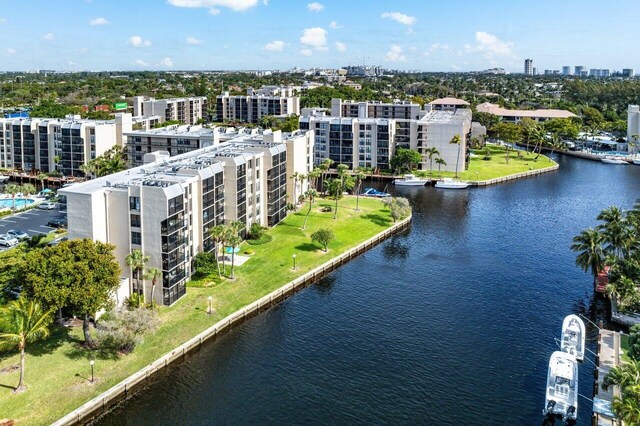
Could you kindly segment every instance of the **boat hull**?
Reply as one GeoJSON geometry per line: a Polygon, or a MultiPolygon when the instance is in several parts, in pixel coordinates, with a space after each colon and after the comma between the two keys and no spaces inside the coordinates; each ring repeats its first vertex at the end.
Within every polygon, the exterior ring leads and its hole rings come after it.
{"type": "Polygon", "coordinates": [[[634,165],[640,165],[640,159],[636,159],[638,158],[632,160],[634,165]]]}
{"type": "Polygon", "coordinates": [[[561,338],[561,350],[564,352],[574,356],[579,361],[583,361],[585,352],[585,325],[581,318],[576,315],[568,315],[563,322],[561,338]]]}
{"type": "Polygon", "coordinates": [[[618,159],[610,159],[604,158],[600,161],[606,164],[621,165],[627,165],[628,163],[627,161],[618,159]]]}
{"type": "Polygon", "coordinates": [[[565,421],[570,420],[576,420],[578,408],[578,364],[576,360],[572,355],[560,351],[556,351],[550,356],[545,397],[545,406],[542,413],[549,416],[557,416],[562,417],[565,421]]]}
{"type": "Polygon", "coordinates": [[[449,183],[437,182],[435,185],[436,188],[447,189],[464,189],[469,187],[469,183],[460,183],[462,184],[449,183]]]}
{"type": "Polygon", "coordinates": [[[394,180],[394,184],[397,186],[425,186],[427,182],[426,180],[424,181],[410,181],[398,180],[394,180]]]}

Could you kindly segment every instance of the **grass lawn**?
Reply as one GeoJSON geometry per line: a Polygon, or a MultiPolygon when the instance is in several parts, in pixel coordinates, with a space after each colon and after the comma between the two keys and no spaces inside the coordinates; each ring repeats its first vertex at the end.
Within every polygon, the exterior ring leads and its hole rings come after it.
{"type": "MultiPolygon", "coordinates": [[[[506,151],[504,147],[495,145],[487,145],[491,152],[491,160],[483,160],[485,153],[484,149],[472,151],[477,155],[471,157],[468,170],[461,171],[463,164],[458,165],[460,169],[459,176],[461,179],[469,181],[486,180],[502,177],[518,173],[545,168],[557,164],[552,160],[542,154],[536,159],[537,154],[533,154],[529,152],[519,151],[523,154],[521,158],[517,158],[517,151],[511,149],[509,153],[509,163],[506,162],[506,151]]],[[[455,177],[455,172],[437,172],[437,165],[434,161],[434,169],[432,174],[428,171],[422,171],[420,175],[426,177],[455,177]]]]}
{"type": "Polygon", "coordinates": [[[360,198],[360,211],[355,211],[355,197],[346,197],[340,201],[337,220],[333,220],[333,212],[323,213],[319,208],[324,205],[334,205],[335,201],[318,199],[314,205],[306,229],[300,229],[309,204],[267,232],[274,238],[266,244],[250,246],[243,242],[240,253],[249,248],[256,251],[242,267],[236,267],[236,279],[224,281],[207,286],[207,278],[198,280],[199,287],[189,287],[186,295],[171,307],[159,307],[161,326],[129,355],[121,356],[110,352],[88,351],[81,346],[82,327],[67,329],[55,328],[51,339],[27,346],[25,382],[29,389],[16,395],[12,388],[17,384],[19,356],[15,352],[0,358],[0,418],[16,419],[21,424],[49,424],[101,393],[226,316],[363,241],[390,227],[392,223],[389,212],[379,200],[360,198]],[[329,251],[324,254],[319,245],[311,243],[310,234],[320,228],[331,228],[336,238],[329,246],[329,251]],[[89,359],[95,359],[96,383],[90,383],[89,359]],[[209,296],[213,296],[214,315],[206,315],[209,296]],[[297,270],[292,271],[292,256],[295,252],[297,270]]]}

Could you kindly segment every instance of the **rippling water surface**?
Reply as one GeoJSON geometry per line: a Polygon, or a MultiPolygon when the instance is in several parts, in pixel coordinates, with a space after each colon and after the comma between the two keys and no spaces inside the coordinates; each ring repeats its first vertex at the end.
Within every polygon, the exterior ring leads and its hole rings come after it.
{"type": "MultiPolygon", "coordinates": [[[[385,242],[277,306],[209,344],[99,421],[104,425],[236,424],[240,423],[297,424],[369,424],[373,423],[467,425],[541,425],[548,358],[556,347],[564,315],[582,312],[594,321],[607,318],[605,303],[593,299],[591,277],[574,267],[574,254],[568,250],[572,237],[586,227],[594,225],[597,212],[613,203],[629,209],[640,193],[640,167],[611,165],[570,158],[560,158],[561,171],[489,188],[452,191],[423,188],[395,188],[394,193],[409,198],[415,211],[411,229],[385,242]]],[[[587,361],[580,366],[580,394],[592,397],[593,366],[587,361]]],[[[579,425],[589,425],[591,403],[583,398],[579,400],[579,425]]],[[[596,337],[592,326],[588,326],[589,337],[596,337]]]]}

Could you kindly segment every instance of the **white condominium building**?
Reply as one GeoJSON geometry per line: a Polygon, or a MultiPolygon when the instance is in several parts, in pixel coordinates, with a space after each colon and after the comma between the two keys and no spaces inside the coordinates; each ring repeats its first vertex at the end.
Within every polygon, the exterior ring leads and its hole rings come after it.
{"type": "Polygon", "coordinates": [[[249,88],[246,96],[238,95],[230,95],[229,92],[225,92],[217,97],[217,121],[222,122],[240,122],[257,123],[262,117],[269,116],[283,117],[294,114],[300,115],[300,101],[298,96],[296,96],[297,88],[292,86],[264,86],[260,89],[256,90],[249,88]]]}
{"type": "Polygon", "coordinates": [[[85,176],[80,167],[114,146],[123,146],[123,132],[131,131],[132,125],[131,113],[118,113],[113,120],[86,120],[76,116],[69,116],[65,119],[39,118],[0,119],[0,167],[26,170],[24,171],[37,170],[44,172],[52,172],[56,170],[67,176],[85,176]]]}
{"type": "Polygon", "coordinates": [[[208,107],[208,101],[206,96],[202,96],[181,98],[157,99],[152,97],[137,96],[133,98],[134,117],[157,117],[158,123],[163,123],[166,121],[179,121],[185,124],[195,124],[203,119],[207,119],[208,107]]]}
{"type": "Polygon", "coordinates": [[[640,146],[637,145],[640,144],[640,106],[636,105],[629,105],[628,108],[627,143],[627,148],[629,152],[637,153],[640,152],[640,146]]]}
{"type": "MultiPolygon", "coordinates": [[[[241,221],[249,227],[252,223],[273,226],[286,217],[286,204],[291,170],[309,170],[310,164],[291,164],[307,158],[301,154],[314,140],[310,131],[284,135],[276,133],[242,138],[172,157],[159,151],[145,155],[146,165],[71,186],[58,191],[67,199],[69,238],[91,238],[116,245],[115,254],[123,270],[131,277],[132,273],[125,260],[131,250],[138,249],[151,258],[146,266],[161,269],[164,278],[158,284],[152,298],[158,303],[171,305],[186,292],[185,282],[192,274],[194,256],[198,253],[213,250],[214,246],[208,234],[210,228],[219,224],[241,221]]],[[[131,290],[143,292],[147,300],[152,297],[152,282],[142,280],[144,284],[131,290]]]]}

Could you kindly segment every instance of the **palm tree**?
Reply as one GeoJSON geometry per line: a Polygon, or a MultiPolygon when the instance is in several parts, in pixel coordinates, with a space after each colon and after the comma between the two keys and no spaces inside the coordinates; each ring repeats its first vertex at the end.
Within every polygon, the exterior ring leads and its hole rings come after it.
{"type": "Polygon", "coordinates": [[[313,186],[313,189],[317,190],[317,182],[321,175],[321,172],[318,168],[314,169],[308,173],[309,184],[313,186]]]}
{"type": "Polygon", "coordinates": [[[163,274],[161,270],[157,268],[149,268],[146,273],[145,276],[146,279],[150,279],[152,282],[152,286],[150,298],[151,300],[150,304],[153,308],[155,302],[154,299],[155,288],[158,279],[162,279],[163,274]]]}
{"type": "Polygon", "coordinates": [[[309,188],[305,193],[304,195],[309,199],[309,208],[305,217],[305,219],[303,223],[302,229],[306,228],[307,221],[311,211],[314,198],[318,195],[315,189],[311,188],[309,188]]]}
{"type": "Polygon", "coordinates": [[[452,138],[449,143],[452,144],[457,144],[458,146],[456,161],[455,178],[458,178],[458,174],[459,158],[461,143],[461,137],[457,134],[452,137],[452,138]]]}
{"type": "Polygon", "coordinates": [[[441,158],[436,158],[435,161],[438,165],[438,171],[440,175],[441,173],[441,166],[446,166],[447,164],[445,160],[441,158]]]}
{"type": "Polygon", "coordinates": [[[246,224],[241,221],[235,221],[230,225],[231,235],[228,242],[231,247],[232,260],[230,278],[233,279],[235,278],[234,270],[235,262],[235,253],[236,249],[242,242],[242,238],[241,234],[246,228],[246,224]]]}
{"type": "Polygon", "coordinates": [[[604,210],[598,215],[597,219],[605,223],[599,226],[599,228],[602,232],[605,240],[607,243],[607,251],[611,252],[619,256],[625,252],[625,248],[631,243],[629,239],[634,237],[625,232],[626,227],[624,215],[622,209],[616,206],[610,206],[604,210]]]}
{"type": "Polygon", "coordinates": [[[336,204],[335,203],[334,219],[337,219],[338,207],[338,202],[339,198],[342,194],[343,190],[345,176],[348,169],[348,166],[344,164],[340,164],[337,166],[338,180],[335,196],[335,200],[336,204]]]}
{"type": "Polygon", "coordinates": [[[28,301],[24,297],[10,303],[5,307],[0,310],[0,324],[2,328],[2,332],[0,332],[0,342],[3,346],[16,347],[20,352],[20,376],[18,384],[14,391],[24,391],[25,355],[26,344],[48,337],[49,333],[48,326],[50,321],[51,311],[44,311],[38,303],[34,301],[28,301]]]}
{"type": "Polygon", "coordinates": [[[621,365],[614,367],[608,372],[603,381],[602,386],[603,390],[607,391],[610,386],[619,386],[621,391],[621,396],[615,396],[612,405],[613,411],[619,419],[630,425],[640,424],[640,361],[636,360],[632,360],[621,365]]]}
{"type": "Polygon", "coordinates": [[[35,179],[39,181],[41,185],[41,190],[44,191],[45,187],[44,183],[47,177],[47,175],[42,173],[40,173],[36,175],[35,179]]]}
{"type": "Polygon", "coordinates": [[[359,211],[359,194],[361,190],[362,181],[367,177],[361,168],[357,168],[354,175],[353,176],[355,180],[356,190],[356,211],[359,211]]]}
{"type": "Polygon", "coordinates": [[[605,262],[605,252],[602,246],[604,239],[602,233],[595,229],[589,228],[573,238],[573,243],[571,246],[571,250],[578,253],[575,263],[586,272],[590,270],[594,277],[594,282],[599,272],[603,269],[605,262]]]}
{"type": "Polygon", "coordinates": [[[334,162],[333,160],[329,158],[325,158],[322,162],[319,167],[322,173],[321,172],[322,180],[322,187],[321,189],[323,193],[324,191],[324,182],[326,177],[326,173],[334,162]]]}
{"type": "Polygon", "coordinates": [[[12,196],[12,210],[15,211],[16,209],[15,201],[15,197],[18,193],[22,192],[21,186],[17,184],[9,184],[5,186],[4,191],[12,196]]]}
{"type": "Polygon", "coordinates": [[[633,280],[623,275],[610,280],[610,281],[605,290],[611,297],[615,297],[619,304],[620,310],[624,311],[628,305],[633,304],[638,298],[639,294],[638,289],[633,280]]]}
{"type": "MultiPolygon", "coordinates": [[[[149,256],[145,256],[142,251],[138,249],[134,249],[125,259],[126,263],[131,269],[136,279],[136,291],[140,296],[141,294],[144,301],[144,291],[140,285],[140,276],[144,274],[144,269],[146,264],[149,260],[149,256]]],[[[138,298],[138,308],[140,305],[140,298],[138,298]]]]}
{"type": "Polygon", "coordinates": [[[433,167],[433,157],[440,154],[440,153],[436,147],[433,147],[425,149],[425,153],[429,156],[428,157],[430,164],[430,174],[432,174],[433,167]]]}
{"type": "Polygon", "coordinates": [[[21,192],[26,196],[35,194],[36,192],[37,194],[37,189],[35,185],[26,183],[28,184],[26,184],[20,185],[21,192]]]}
{"type": "Polygon", "coordinates": [[[219,249],[218,245],[224,241],[225,233],[225,225],[217,225],[209,229],[209,234],[214,242],[214,248],[215,260],[219,278],[221,278],[221,272],[218,259],[219,249]]]}

